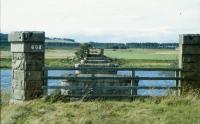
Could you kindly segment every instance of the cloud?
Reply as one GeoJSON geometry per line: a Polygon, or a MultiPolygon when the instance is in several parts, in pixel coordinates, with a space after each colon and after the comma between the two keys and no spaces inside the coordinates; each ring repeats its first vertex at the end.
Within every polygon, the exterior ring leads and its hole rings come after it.
{"type": "Polygon", "coordinates": [[[159,0],[114,0],[2,0],[1,27],[2,32],[8,32],[18,30],[41,30],[45,31],[47,36],[72,37],[78,40],[86,40],[84,41],[96,40],[104,42],[117,41],[132,41],[136,40],[153,41],[157,40],[158,41],[171,40],[176,41],[179,33],[200,33],[200,1],[198,0],[159,0]]]}

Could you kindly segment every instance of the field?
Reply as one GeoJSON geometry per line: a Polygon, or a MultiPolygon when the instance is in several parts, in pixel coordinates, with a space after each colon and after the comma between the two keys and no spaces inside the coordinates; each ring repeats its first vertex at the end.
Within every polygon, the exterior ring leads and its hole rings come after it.
{"type": "MultiPolygon", "coordinates": [[[[105,49],[105,55],[109,57],[114,59],[114,62],[118,63],[123,67],[177,67],[178,59],[178,52],[177,50],[165,49],[114,49],[116,50],[110,49],[105,49]]],[[[78,61],[73,58],[75,58],[75,54],[74,54],[77,49],[63,48],[50,48],[45,50],[45,65],[48,66],[74,66],[74,64],[78,61]]],[[[11,66],[11,54],[9,50],[9,48],[3,48],[1,51],[1,68],[10,68],[11,66]]]]}
{"type": "Polygon", "coordinates": [[[105,51],[105,55],[112,58],[125,59],[147,60],[177,60],[178,58],[178,51],[174,50],[166,49],[118,49],[114,50],[112,49],[108,49],[105,51]]]}
{"type": "Polygon", "coordinates": [[[107,49],[106,51],[105,49],[105,55],[112,58],[117,59],[117,61],[121,66],[126,67],[143,67],[148,68],[155,67],[157,68],[162,67],[178,67],[177,62],[178,64],[178,52],[177,50],[163,49],[119,49],[115,50],[111,49],[107,49]]]}

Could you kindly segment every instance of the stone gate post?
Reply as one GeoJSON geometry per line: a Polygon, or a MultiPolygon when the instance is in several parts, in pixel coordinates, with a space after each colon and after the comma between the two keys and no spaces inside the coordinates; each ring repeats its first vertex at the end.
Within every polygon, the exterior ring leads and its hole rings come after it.
{"type": "Polygon", "coordinates": [[[42,95],[43,92],[42,87],[44,83],[44,78],[43,80],[44,74],[44,51],[45,49],[44,45],[45,37],[45,33],[43,32],[31,31],[22,31],[18,32],[13,32],[9,34],[8,39],[10,43],[11,41],[12,62],[12,97],[11,102],[23,101],[33,99],[38,97],[42,95]]]}
{"type": "Polygon", "coordinates": [[[188,88],[194,88],[192,89],[200,88],[200,34],[182,34],[179,36],[180,44],[179,43],[180,50],[179,63],[179,67],[183,69],[181,75],[185,80],[184,79],[181,83],[182,87],[186,90],[188,90],[188,88]]]}

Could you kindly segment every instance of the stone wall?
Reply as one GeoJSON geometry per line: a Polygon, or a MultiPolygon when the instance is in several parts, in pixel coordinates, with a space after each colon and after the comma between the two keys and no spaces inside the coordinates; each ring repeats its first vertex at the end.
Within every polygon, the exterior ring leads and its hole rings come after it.
{"type": "Polygon", "coordinates": [[[102,79],[98,80],[94,78],[97,77],[123,77],[123,76],[112,74],[93,74],[95,75],[87,74],[81,74],[77,75],[73,75],[72,77],[93,77],[94,79],[87,79],[83,80],[81,79],[65,80],[61,82],[62,87],[63,86],[67,86],[74,87],[74,90],[73,88],[67,89],[62,89],[61,91],[62,95],[80,96],[87,96],[91,95],[93,96],[97,95],[98,96],[115,95],[120,97],[121,96],[130,96],[131,94],[131,90],[129,89],[108,89],[100,88],[96,89],[97,87],[101,87],[118,86],[131,86],[131,80],[126,79],[122,80],[112,79],[102,79]]]}
{"type": "Polygon", "coordinates": [[[181,83],[182,87],[186,90],[189,88],[196,89],[196,88],[200,88],[200,34],[183,34],[179,36],[180,41],[180,45],[179,62],[179,67],[183,69],[181,75],[184,79],[181,83]]]}
{"type": "Polygon", "coordinates": [[[14,32],[10,33],[8,39],[10,43],[11,41],[12,62],[12,98],[13,102],[18,101],[22,101],[32,99],[42,95],[43,92],[42,87],[44,84],[44,78],[43,80],[44,74],[44,55],[45,47],[44,49],[45,33],[43,32],[32,32],[25,31],[27,32],[14,32]]]}
{"type": "Polygon", "coordinates": [[[67,89],[62,89],[61,92],[62,95],[79,96],[109,96],[107,95],[116,96],[126,96],[137,95],[137,90],[125,89],[118,89],[120,88],[111,89],[105,88],[108,87],[117,86],[115,87],[124,86],[129,86],[133,85],[136,86],[137,84],[129,79],[119,80],[114,78],[115,76],[116,77],[127,77],[122,75],[118,75],[116,70],[107,70],[103,68],[111,68],[118,67],[118,64],[115,64],[111,63],[110,59],[103,55],[103,50],[101,49],[91,49],[93,50],[91,54],[87,57],[80,61],[80,63],[76,64],[75,63],[75,67],[86,68],[93,68],[91,67],[102,68],[100,69],[93,70],[89,69],[81,70],[76,71],[76,74],[72,75],[64,75],[67,77],[72,77],[73,79],[64,80],[61,82],[61,86],[65,86],[72,87],[67,89]],[[109,77],[113,77],[112,79],[104,79],[105,76],[105,78],[109,77]],[[88,78],[86,79],[77,79],[79,78],[88,78]],[[96,78],[101,78],[102,79],[98,79],[96,78]],[[94,51],[96,50],[97,52],[94,51]]]}

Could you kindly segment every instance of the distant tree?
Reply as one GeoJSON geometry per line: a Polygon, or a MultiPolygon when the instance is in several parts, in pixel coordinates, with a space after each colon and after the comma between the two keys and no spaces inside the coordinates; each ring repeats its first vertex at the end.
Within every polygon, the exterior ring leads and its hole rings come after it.
{"type": "Polygon", "coordinates": [[[75,52],[76,58],[79,60],[83,59],[85,56],[86,58],[89,52],[89,48],[91,48],[91,45],[87,43],[84,44],[81,44],[79,49],[77,49],[79,50],[75,52]]]}
{"type": "Polygon", "coordinates": [[[119,49],[119,46],[113,46],[112,49],[119,49]]]}
{"type": "Polygon", "coordinates": [[[119,48],[121,49],[127,49],[127,46],[124,45],[119,48]]]}

